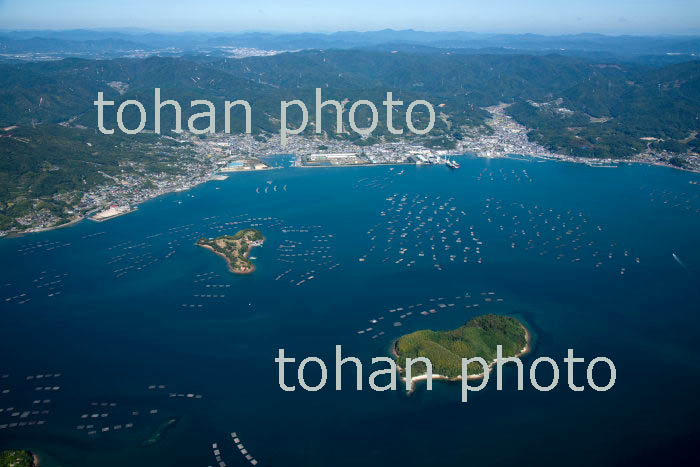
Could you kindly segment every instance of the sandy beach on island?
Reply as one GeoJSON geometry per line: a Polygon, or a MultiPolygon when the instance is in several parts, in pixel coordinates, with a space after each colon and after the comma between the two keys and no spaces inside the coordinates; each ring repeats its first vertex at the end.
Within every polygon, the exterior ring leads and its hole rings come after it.
{"type": "MultiPolygon", "coordinates": [[[[529,331],[522,323],[521,325],[525,333],[526,344],[521,351],[511,358],[519,358],[527,354],[531,351],[531,335],[529,331]]],[[[462,376],[450,377],[444,375],[432,374],[432,380],[457,381],[462,381],[462,376]]],[[[414,389],[414,383],[422,381],[427,381],[428,377],[427,373],[422,375],[412,377],[410,383],[410,390],[407,392],[412,392],[414,389]]],[[[472,375],[468,375],[467,380],[472,380],[483,379],[486,372],[472,375]]],[[[392,344],[392,355],[398,360],[399,356],[396,347],[398,340],[392,344]]],[[[487,371],[488,373],[496,364],[496,358],[489,365],[487,371]]],[[[399,366],[397,361],[397,367],[401,375],[404,375],[405,369],[399,366]]],[[[407,381],[405,376],[401,376],[401,380],[405,383],[407,381]]]]}

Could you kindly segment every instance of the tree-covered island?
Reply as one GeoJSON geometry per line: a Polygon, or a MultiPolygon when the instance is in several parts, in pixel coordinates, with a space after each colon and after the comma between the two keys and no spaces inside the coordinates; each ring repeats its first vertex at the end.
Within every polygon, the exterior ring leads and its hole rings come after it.
{"type": "Polygon", "coordinates": [[[6,451],[0,452],[0,467],[36,467],[39,465],[37,456],[31,452],[26,450],[10,450],[6,451]]]}
{"type": "Polygon", "coordinates": [[[242,230],[234,235],[226,235],[209,239],[204,237],[198,241],[197,245],[210,250],[226,259],[230,269],[233,273],[242,274],[250,274],[255,270],[255,266],[249,259],[252,248],[260,246],[264,243],[265,239],[261,231],[251,228],[242,230]]]}
{"type": "MultiPolygon", "coordinates": [[[[461,367],[462,359],[481,357],[488,362],[492,362],[496,359],[497,344],[502,346],[503,358],[520,356],[528,352],[530,347],[530,335],[525,326],[515,318],[491,314],[476,317],[457,329],[445,331],[421,330],[401,337],[394,343],[394,353],[401,371],[406,367],[406,358],[427,357],[432,364],[432,373],[435,379],[445,379],[456,380],[461,379],[461,367]]],[[[426,365],[418,361],[412,365],[412,379],[424,377],[426,373],[426,365]]],[[[471,363],[468,369],[470,379],[483,377],[482,368],[478,363],[471,363]]]]}

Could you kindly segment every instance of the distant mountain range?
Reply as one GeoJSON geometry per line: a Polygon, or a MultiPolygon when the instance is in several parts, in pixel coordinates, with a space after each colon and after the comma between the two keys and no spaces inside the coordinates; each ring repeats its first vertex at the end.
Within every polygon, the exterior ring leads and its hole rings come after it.
{"type": "Polygon", "coordinates": [[[357,48],[422,47],[470,51],[484,50],[508,52],[525,51],[532,53],[554,52],[575,55],[587,55],[594,54],[629,59],[652,56],[700,56],[700,36],[610,36],[598,34],[585,34],[550,36],[531,34],[491,34],[464,32],[429,32],[410,30],[387,30],[364,32],[349,31],[330,33],[273,33],[255,32],[231,34],[219,33],[180,33],[174,34],[132,30],[23,30],[19,31],[0,31],[0,53],[9,54],[38,53],[57,53],[115,57],[138,51],[148,53],[223,53],[221,47],[241,47],[268,50],[341,49],[357,48]]]}

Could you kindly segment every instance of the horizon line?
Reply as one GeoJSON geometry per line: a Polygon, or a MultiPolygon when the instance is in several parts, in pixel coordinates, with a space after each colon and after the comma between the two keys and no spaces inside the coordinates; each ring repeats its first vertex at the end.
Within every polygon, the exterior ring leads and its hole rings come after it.
{"type": "Polygon", "coordinates": [[[385,32],[410,32],[432,34],[459,34],[521,36],[563,37],[592,36],[617,37],[700,37],[700,29],[696,32],[664,32],[648,33],[592,32],[560,33],[526,32],[507,32],[438,29],[434,30],[409,28],[399,29],[390,28],[361,30],[360,29],[318,30],[289,30],[267,29],[223,30],[170,29],[123,27],[116,26],[114,27],[81,27],[59,28],[34,27],[18,28],[0,28],[0,33],[43,32],[74,32],[78,31],[99,32],[116,32],[129,33],[134,35],[143,34],[208,34],[212,35],[221,34],[233,35],[254,34],[294,35],[309,34],[329,35],[348,33],[363,34],[385,32]]]}

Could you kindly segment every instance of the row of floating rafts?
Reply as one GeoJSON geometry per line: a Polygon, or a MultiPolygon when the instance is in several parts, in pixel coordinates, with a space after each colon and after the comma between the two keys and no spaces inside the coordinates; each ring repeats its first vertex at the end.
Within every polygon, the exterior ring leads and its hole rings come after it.
{"type": "Polygon", "coordinates": [[[195,280],[192,282],[196,283],[209,281],[217,278],[221,277],[220,275],[214,272],[206,272],[208,273],[197,274],[195,280]]]}
{"type": "Polygon", "coordinates": [[[26,244],[18,248],[17,252],[21,253],[24,255],[40,252],[46,252],[55,250],[61,248],[67,247],[72,245],[71,243],[57,242],[37,242],[39,243],[26,244]]]}
{"type": "Polygon", "coordinates": [[[97,427],[93,424],[89,425],[77,425],[76,429],[80,431],[86,430],[88,435],[93,436],[98,434],[98,430],[94,428],[99,428],[99,433],[106,433],[112,431],[119,431],[123,429],[126,430],[133,428],[134,424],[131,422],[128,423],[120,424],[104,427],[97,427]]]}
{"type": "Polygon", "coordinates": [[[90,419],[107,418],[109,415],[109,413],[95,413],[91,414],[82,414],[80,418],[83,419],[90,419]]]}
{"type": "Polygon", "coordinates": [[[36,391],[43,391],[47,392],[52,391],[58,391],[60,390],[60,386],[38,386],[33,389],[36,391]]]}
{"type": "Polygon", "coordinates": [[[223,459],[221,452],[218,446],[218,443],[213,443],[212,446],[212,451],[215,458],[218,466],[221,467],[226,467],[226,464],[227,465],[223,459]]]}
{"type": "Polygon", "coordinates": [[[104,232],[97,232],[85,235],[79,238],[83,239],[89,238],[98,237],[107,233],[107,232],[102,231],[104,232]]]}
{"type": "Polygon", "coordinates": [[[0,424],[0,430],[11,429],[16,428],[29,427],[37,425],[43,425],[48,422],[45,420],[28,420],[30,421],[16,422],[6,423],[0,424]]]}
{"type": "Polygon", "coordinates": [[[48,373],[46,374],[29,375],[24,379],[29,380],[35,380],[42,379],[57,378],[61,377],[61,373],[48,373]]]}
{"type": "Polygon", "coordinates": [[[51,412],[48,410],[29,410],[21,411],[13,407],[9,407],[6,409],[1,409],[0,414],[4,412],[6,416],[11,417],[16,417],[20,419],[25,419],[30,416],[43,415],[47,415],[51,412]]]}
{"type": "Polygon", "coordinates": [[[292,269],[288,269],[279,275],[275,278],[276,281],[279,280],[291,272],[292,272],[292,269]]]}
{"type": "MultiPolygon", "coordinates": [[[[87,434],[91,436],[100,433],[106,433],[115,431],[119,431],[123,429],[130,429],[134,427],[134,422],[128,422],[124,423],[107,426],[99,426],[94,424],[89,424],[77,425],[76,430],[83,430],[87,431],[87,434]]],[[[110,413],[101,413],[99,414],[83,414],[80,418],[93,420],[97,419],[108,418],[110,413]]],[[[158,409],[152,409],[147,413],[153,415],[158,413],[158,409]]],[[[139,416],[141,412],[137,411],[132,411],[131,416],[139,416]]],[[[117,405],[114,403],[109,403],[110,408],[117,405]]]]}
{"type": "Polygon", "coordinates": [[[258,461],[250,454],[242,443],[238,436],[236,432],[232,432],[231,437],[236,446],[239,451],[245,458],[247,460],[253,465],[257,465],[258,461]]]}
{"type": "MultiPolygon", "coordinates": [[[[134,427],[134,422],[127,422],[125,423],[117,424],[106,426],[99,426],[94,423],[77,425],[75,429],[82,431],[86,431],[90,437],[99,433],[105,433],[129,429],[134,427]]],[[[109,418],[110,414],[108,413],[99,413],[97,414],[85,414],[81,415],[81,419],[93,420],[97,420],[109,418]]],[[[146,413],[149,415],[155,415],[159,413],[158,409],[151,409],[146,413]]],[[[131,416],[137,417],[141,415],[141,411],[132,411],[131,416]]],[[[109,405],[111,408],[117,404],[111,403],[109,405]]]]}
{"type": "Polygon", "coordinates": [[[184,394],[186,393],[169,393],[168,396],[170,398],[178,398],[197,399],[201,399],[204,397],[200,394],[196,394],[190,393],[184,394]]]}
{"type": "MultiPolygon", "coordinates": [[[[431,304],[427,304],[419,303],[410,305],[406,308],[400,307],[388,310],[388,313],[400,313],[399,320],[393,322],[392,327],[399,327],[403,325],[402,320],[406,319],[414,315],[414,312],[422,316],[428,316],[436,314],[442,310],[446,310],[452,308],[456,309],[457,301],[471,299],[473,298],[469,294],[454,297],[455,302],[440,303],[447,299],[444,297],[432,298],[428,300],[431,304]],[[420,309],[425,306],[424,310],[420,309]]],[[[504,299],[495,297],[495,292],[489,291],[480,294],[484,303],[504,302],[504,299]]],[[[375,339],[385,334],[374,327],[369,327],[356,332],[359,335],[370,333],[374,331],[376,333],[370,337],[375,339]]],[[[379,317],[370,319],[369,324],[378,325],[385,320],[384,315],[379,317]]],[[[465,309],[477,308],[481,305],[477,302],[464,305],[465,309]]]]}

